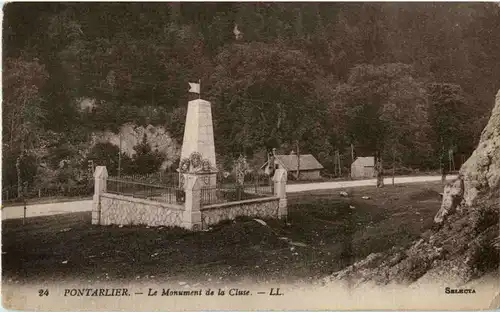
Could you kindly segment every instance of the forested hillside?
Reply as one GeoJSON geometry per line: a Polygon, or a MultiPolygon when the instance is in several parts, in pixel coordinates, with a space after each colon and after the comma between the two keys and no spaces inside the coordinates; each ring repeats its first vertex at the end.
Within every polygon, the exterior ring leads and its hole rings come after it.
{"type": "MultiPolygon", "coordinates": [[[[372,155],[379,150],[390,163],[394,158],[399,165],[423,170],[439,168],[440,155],[451,149],[458,155],[469,156],[492,108],[491,100],[500,84],[500,6],[494,3],[39,3],[9,3],[4,6],[3,43],[3,186],[17,186],[19,174],[24,182],[57,184],[78,183],[86,175],[89,158],[96,163],[108,164],[118,152],[117,148],[103,144],[91,146],[93,134],[100,131],[118,131],[122,124],[163,127],[180,145],[188,99],[188,82],[201,81],[201,97],[212,102],[216,148],[221,165],[230,164],[233,157],[242,153],[255,160],[273,146],[287,153],[299,143],[301,153],[313,153],[328,171],[333,169],[335,151],[339,150],[348,166],[352,144],[357,155],[372,155]]],[[[158,169],[162,157],[175,158],[179,155],[161,155],[142,143],[136,147],[138,156],[124,155],[126,170],[132,172],[146,159],[158,169]]]]}

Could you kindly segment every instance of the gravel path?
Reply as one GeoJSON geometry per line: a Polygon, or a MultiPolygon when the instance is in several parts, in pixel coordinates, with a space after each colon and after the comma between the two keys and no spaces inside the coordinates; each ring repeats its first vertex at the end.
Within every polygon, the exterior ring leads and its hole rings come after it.
{"type": "MultiPolygon", "coordinates": [[[[363,186],[376,186],[376,179],[370,179],[368,180],[340,181],[330,182],[309,183],[305,184],[289,184],[286,189],[287,193],[301,192],[306,191],[318,190],[325,189],[336,189],[356,187],[363,186]]],[[[395,184],[413,183],[426,182],[433,182],[441,180],[441,176],[416,176],[412,177],[395,177],[395,184]]],[[[385,178],[384,181],[385,184],[392,184],[392,177],[390,178],[385,178]]],[[[456,175],[447,176],[447,180],[452,180],[456,178],[456,175]]]]}
{"type": "MultiPolygon", "coordinates": [[[[92,200],[85,200],[81,201],[75,201],[52,203],[26,205],[26,218],[60,214],[77,212],[90,211],[92,210],[92,200]]],[[[24,210],[24,206],[9,206],[1,209],[2,220],[23,218],[24,210]]]]}

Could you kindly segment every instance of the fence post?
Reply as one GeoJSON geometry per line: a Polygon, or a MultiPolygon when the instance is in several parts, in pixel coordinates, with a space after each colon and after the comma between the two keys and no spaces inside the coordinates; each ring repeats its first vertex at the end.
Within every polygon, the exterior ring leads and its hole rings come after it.
{"type": "Polygon", "coordinates": [[[201,177],[197,175],[191,174],[186,174],[184,179],[184,185],[185,197],[183,217],[182,223],[183,227],[188,229],[195,230],[202,230],[201,213],[200,209],[201,205],[201,190],[203,181],[201,177]]]}
{"type": "Polygon", "coordinates": [[[259,184],[259,176],[257,173],[256,176],[254,180],[255,190],[255,194],[257,194],[258,193],[257,188],[259,184]]]}
{"type": "Polygon", "coordinates": [[[279,198],[278,218],[283,219],[281,218],[286,218],[287,214],[287,202],[286,193],[287,171],[284,169],[276,169],[273,179],[274,185],[274,195],[279,198]]]}
{"type": "Polygon", "coordinates": [[[92,219],[92,224],[101,224],[101,210],[100,195],[106,192],[107,188],[107,180],[108,175],[107,170],[105,166],[96,166],[94,174],[94,194],[93,198],[92,219]]]}

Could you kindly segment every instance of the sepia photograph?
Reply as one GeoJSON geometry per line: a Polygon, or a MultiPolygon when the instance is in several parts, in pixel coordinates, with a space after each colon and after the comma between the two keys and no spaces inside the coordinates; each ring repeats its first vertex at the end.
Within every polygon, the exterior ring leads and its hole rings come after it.
{"type": "Polygon", "coordinates": [[[2,61],[1,296],[4,309],[34,311],[381,310],[500,310],[500,2],[11,2],[2,4],[2,61]]]}

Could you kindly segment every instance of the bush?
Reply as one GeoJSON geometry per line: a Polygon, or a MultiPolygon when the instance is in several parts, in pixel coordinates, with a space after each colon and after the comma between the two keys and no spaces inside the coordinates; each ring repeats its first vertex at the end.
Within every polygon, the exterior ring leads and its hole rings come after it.
{"type": "Polygon", "coordinates": [[[494,243],[496,238],[498,237],[498,224],[496,224],[491,226],[480,234],[472,243],[468,253],[469,255],[469,262],[468,262],[476,276],[480,276],[485,273],[493,269],[498,268],[499,258],[499,253],[494,243]]]}
{"type": "Polygon", "coordinates": [[[473,218],[473,224],[476,235],[482,232],[486,229],[494,225],[499,223],[499,214],[497,206],[493,203],[482,203],[478,204],[478,208],[474,211],[473,218]]]}

